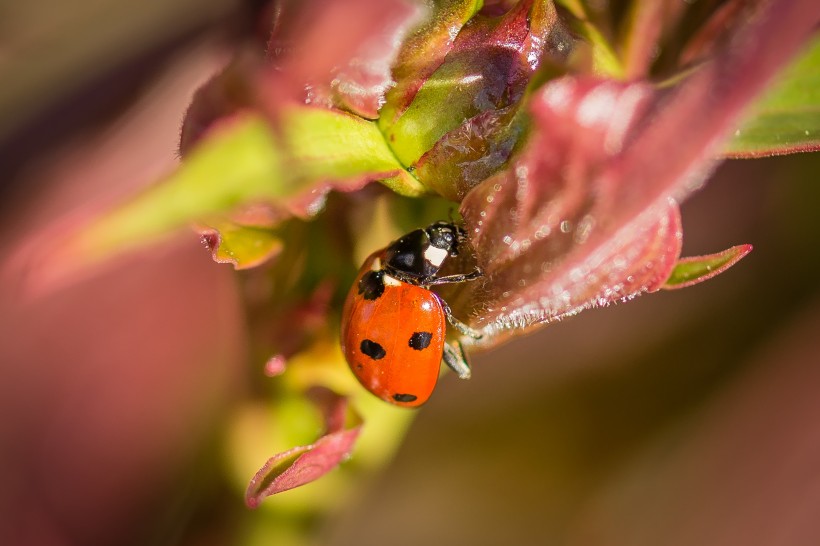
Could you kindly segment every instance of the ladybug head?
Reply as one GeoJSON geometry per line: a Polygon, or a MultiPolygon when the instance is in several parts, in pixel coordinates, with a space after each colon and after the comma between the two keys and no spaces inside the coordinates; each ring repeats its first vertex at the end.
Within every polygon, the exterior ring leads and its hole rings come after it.
{"type": "Polygon", "coordinates": [[[437,222],[423,229],[414,230],[387,246],[384,251],[384,267],[392,275],[407,282],[415,282],[412,280],[428,279],[436,275],[447,257],[454,257],[459,255],[459,244],[466,240],[466,234],[463,229],[450,223],[442,222],[437,222]]]}
{"type": "Polygon", "coordinates": [[[450,223],[444,222],[438,222],[429,226],[425,229],[431,245],[442,250],[446,250],[451,257],[457,256],[459,244],[466,239],[466,233],[462,228],[450,223]]]}

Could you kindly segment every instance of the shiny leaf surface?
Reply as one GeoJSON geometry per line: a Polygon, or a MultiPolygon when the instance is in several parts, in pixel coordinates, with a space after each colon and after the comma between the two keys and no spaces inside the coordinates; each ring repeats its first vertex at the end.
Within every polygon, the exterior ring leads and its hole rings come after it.
{"type": "Polygon", "coordinates": [[[673,270],[679,250],[680,234],[676,202],[698,188],[715,166],[715,153],[748,104],[805,42],[813,30],[816,12],[808,1],[784,1],[767,5],[743,26],[715,59],[676,88],[659,90],[642,83],[623,84],[586,78],[568,77],[550,82],[532,98],[533,132],[524,151],[508,170],[479,184],[464,200],[461,207],[481,266],[487,275],[483,284],[475,283],[463,289],[457,305],[468,310],[473,316],[472,324],[485,332],[485,345],[580,310],[660,288],[673,270]]]}

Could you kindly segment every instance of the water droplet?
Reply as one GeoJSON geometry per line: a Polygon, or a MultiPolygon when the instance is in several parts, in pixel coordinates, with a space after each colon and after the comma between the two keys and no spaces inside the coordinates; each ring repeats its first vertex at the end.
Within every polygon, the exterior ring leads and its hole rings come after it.
{"type": "Polygon", "coordinates": [[[572,230],[572,225],[570,221],[568,220],[563,220],[560,224],[560,231],[563,233],[568,233],[572,230]]]}
{"type": "Polygon", "coordinates": [[[286,358],[280,354],[276,354],[271,357],[265,364],[264,368],[264,372],[267,376],[272,377],[280,375],[285,372],[286,364],[286,358]]]}
{"type": "Polygon", "coordinates": [[[505,235],[502,240],[505,244],[510,245],[513,241],[512,237],[508,235],[505,235]]]}
{"type": "Polygon", "coordinates": [[[547,225],[541,225],[535,233],[535,237],[540,240],[545,238],[550,234],[551,230],[551,228],[547,225]]]}
{"type": "Polygon", "coordinates": [[[490,195],[489,194],[486,198],[487,203],[492,203],[494,200],[494,196],[490,195]]]}

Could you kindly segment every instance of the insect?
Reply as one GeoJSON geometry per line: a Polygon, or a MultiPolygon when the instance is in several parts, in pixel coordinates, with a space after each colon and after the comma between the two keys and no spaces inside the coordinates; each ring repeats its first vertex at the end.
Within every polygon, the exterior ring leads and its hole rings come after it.
{"type": "Polygon", "coordinates": [[[460,343],[446,341],[446,319],[462,334],[477,339],[482,335],[456,319],[445,301],[429,289],[434,285],[470,281],[481,276],[480,268],[466,274],[439,276],[439,271],[446,260],[459,254],[459,245],[466,240],[464,229],[451,223],[437,222],[425,228],[412,231],[366,259],[347,297],[342,315],[341,342],[343,352],[354,374],[363,386],[382,399],[401,406],[418,407],[428,400],[436,384],[442,359],[461,379],[469,378],[471,372],[460,343]]]}

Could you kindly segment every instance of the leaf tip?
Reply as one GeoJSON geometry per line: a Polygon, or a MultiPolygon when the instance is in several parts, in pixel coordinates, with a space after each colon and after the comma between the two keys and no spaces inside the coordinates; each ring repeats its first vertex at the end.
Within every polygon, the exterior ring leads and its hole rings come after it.
{"type": "Polygon", "coordinates": [[[742,244],[730,248],[718,253],[707,255],[684,258],[678,261],[669,277],[661,288],[671,290],[689,287],[714,277],[724,272],[750,253],[754,249],[752,244],[742,244]]]}

